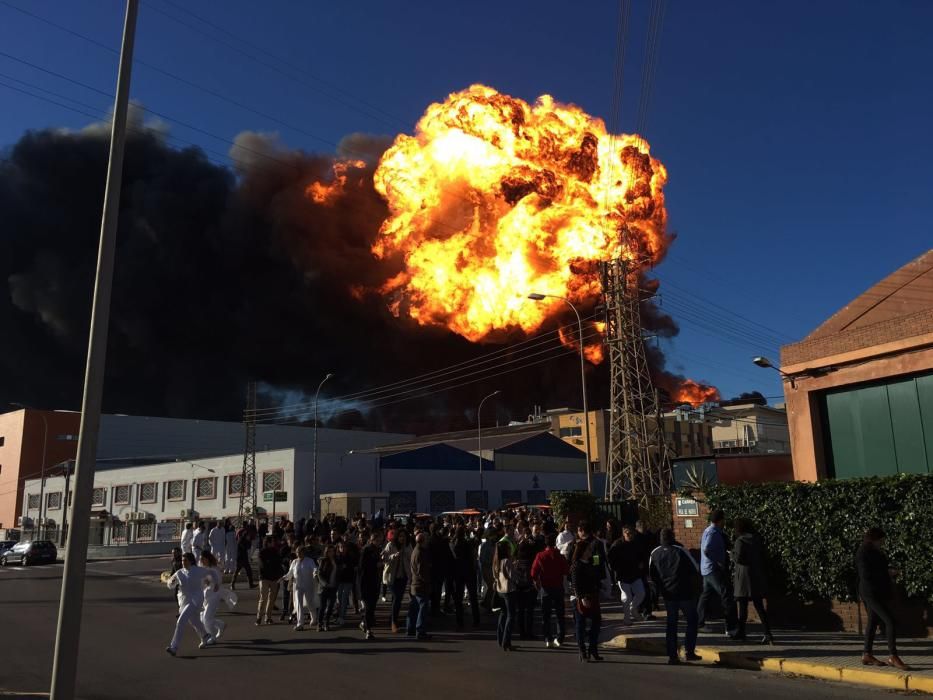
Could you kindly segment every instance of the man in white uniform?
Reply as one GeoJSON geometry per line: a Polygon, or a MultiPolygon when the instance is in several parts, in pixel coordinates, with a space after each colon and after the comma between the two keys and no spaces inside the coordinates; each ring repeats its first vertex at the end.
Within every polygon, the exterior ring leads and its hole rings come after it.
{"type": "Polygon", "coordinates": [[[202,522],[198,522],[198,525],[193,534],[192,545],[192,551],[195,557],[195,561],[199,561],[206,542],[206,536],[205,527],[202,522]]]}
{"type": "Polygon", "coordinates": [[[166,584],[171,591],[177,586],[180,610],[172,640],[166,650],[172,657],[176,655],[184,624],[190,624],[201,638],[199,649],[214,644],[214,639],[205,629],[200,619],[200,615],[204,600],[204,590],[206,583],[210,581],[219,586],[220,582],[215,570],[203,568],[196,565],[194,556],[191,552],[183,554],[182,569],[173,574],[166,584]]]}
{"type": "Polygon", "coordinates": [[[214,556],[222,570],[223,570],[225,554],[225,531],[219,522],[215,522],[208,535],[208,541],[211,552],[214,556]]]}
{"type": "Polygon", "coordinates": [[[180,546],[183,553],[192,553],[193,529],[193,524],[189,522],[185,524],[185,528],[183,531],[180,542],[180,546]]]}

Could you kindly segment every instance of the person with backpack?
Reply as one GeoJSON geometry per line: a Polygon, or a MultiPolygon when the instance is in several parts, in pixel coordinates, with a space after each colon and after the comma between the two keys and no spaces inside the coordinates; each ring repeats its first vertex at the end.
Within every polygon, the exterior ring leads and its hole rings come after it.
{"type": "Polygon", "coordinates": [[[518,552],[513,565],[513,581],[516,591],[516,614],[520,639],[527,640],[534,640],[534,610],[537,602],[538,592],[534,585],[531,572],[536,552],[533,541],[525,538],[518,546],[518,552]]]}
{"type": "Polygon", "coordinates": [[[502,651],[512,651],[514,648],[511,642],[516,610],[516,589],[514,581],[514,573],[511,543],[501,540],[497,543],[493,563],[494,584],[496,593],[502,601],[502,605],[497,626],[497,641],[502,651]]]}

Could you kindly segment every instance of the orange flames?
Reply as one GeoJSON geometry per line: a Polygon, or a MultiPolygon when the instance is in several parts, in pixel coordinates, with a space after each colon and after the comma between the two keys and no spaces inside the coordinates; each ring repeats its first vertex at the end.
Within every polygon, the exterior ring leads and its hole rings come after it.
{"type": "MultiPolygon", "coordinates": [[[[390,211],[372,251],[379,257],[402,256],[405,270],[382,287],[394,312],[407,315],[419,323],[445,326],[472,341],[482,341],[495,332],[536,331],[548,317],[567,308],[559,299],[535,303],[526,298],[531,291],[562,296],[582,305],[592,304],[601,291],[595,261],[624,257],[646,265],[659,260],[668,244],[663,192],[668,174],[643,139],[632,135],[610,136],[603,122],[574,106],[560,104],[545,94],[532,105],[479,84],[429,106],[417,125],[415,136],[400,135],[382,157],[374,176],[375,188],[384,196],[390,211]]],[[[602,351],[591,351],[594,362],[602,351]]]]}
{"type": "Polygon", "coordinates": [[[365,162],[361,160],[338,161],[333,163],[333,180],[327,184],[314,182],[307,187],[306,194],[314,201],[319,204],[331,204],[337,199],[344,194],[349,168],[360,169],[365,167],[365,162]]]}
{"type": "Polygon", "coordinates": [[[720,394],[716,387],[706,385],[702,385],[690,379],[684,379],[672,393],[672,401],[676,404],[680,405],[689,403],[694,406],[698,406],[710,402],[716,402],[720,400],[720,394]]]}

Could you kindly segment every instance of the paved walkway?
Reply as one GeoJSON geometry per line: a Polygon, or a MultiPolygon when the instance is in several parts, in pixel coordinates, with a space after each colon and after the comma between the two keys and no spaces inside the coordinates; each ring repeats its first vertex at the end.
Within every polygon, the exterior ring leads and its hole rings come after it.
{"type": "MultiPolygon", "coordinates": [[[[870,685],[882,688],[933,693],[933,638],[906,638],[897,640],[900,657],[912,669],[906,673],[890,667],[866,667],[861,664],[862,639],[859,635],[847,633],[829,633],[776,630],[774,646],[732,642],[725,637],[722,623],[712,622],[698,636],[697,651],[705,663],[870,685]]],[[[606,639],[610,646],[648,653],[665,654],[665,619],[663,611],[656,612],[658,619],[624,626],[620,614],[612,611],[605,615],[606,639]]],[[[883,660],[888,656],[883,636],[875,642],[875,655],[883,660]]],[[[760,626],[749,624],[749,640],[760,639],[762,634],[760,626]]],[[[685,626],[682,620],[679,627],[679,638],[682,645],[685,626]]]]}

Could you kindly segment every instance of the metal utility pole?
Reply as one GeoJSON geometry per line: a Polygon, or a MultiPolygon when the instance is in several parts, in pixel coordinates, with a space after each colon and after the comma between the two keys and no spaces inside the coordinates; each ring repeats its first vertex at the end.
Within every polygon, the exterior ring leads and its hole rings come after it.
{"type": "Polygon", "coordinates": [[[478,453],[479,467],[480,498],[484,500],[484,508],[487,504],[483,498],[484,490],[484,476],[482,450],[481,433],[481,411],[485,401],[501,393],[500,390],[496,390],[482,399],[478,407],[477,416],[478,453]]]}
{"type": "Polygon", "coordinates": [[[315,394],[314,405],[313,451],[313,462],[312,485],[313,500],[312,502],[315,514],[319,514],[318,472],[318,405],[321,389],[326,382],[334,376],[332,373],[328,373],[322,380],[319,385],[315,394]]]}
{"type": "Polygon", "coordinates": [[[249,382],[247,388],[246,407],[244,413],[245,443],[243,468],[241,475],[241,487],[237,521],[238,526],[242,526],[247,518],[255,516],[257,504],[256,463],[256,382],[249,382]]]}
{"type": "Polygon", "coordinates": [[[648,421],[658,415],[657,398],[649,373],[641,327],[638,273],[627,260],[618,259],[601,263],[602,282],[606,313],[606,337],[610,366],[610,425],[605,496],[607,500],[636,500],[644,503],[647,496],[669,493],[671,484],[670,466],[659,438],[662,425],[651,431],[648,421]]]}
{"type": "Polygon", "coordinates": [[[138,7],[138,0],[127,0],[123,37],[113,117],[108,169],[104,199],[98,257],[80,424],[71,525],[67,540],[61,597],[53,661],[51,700],[71,700],[75,695],[90,515],[105,368],[114,263],[132,62],[138,7]]]}

